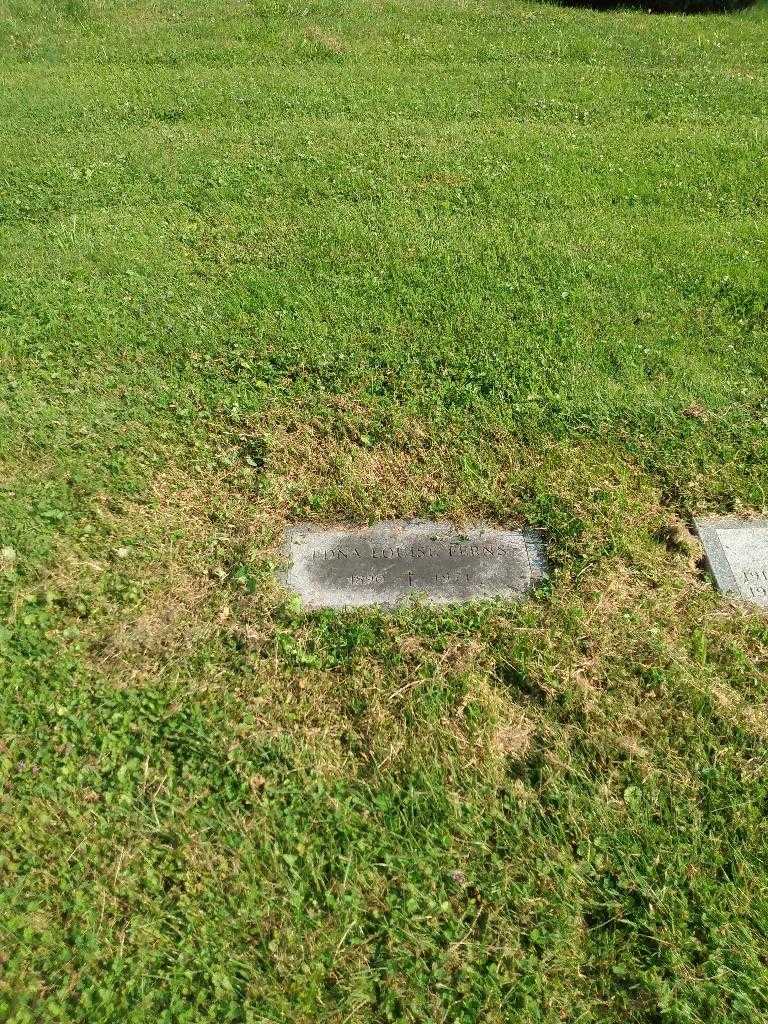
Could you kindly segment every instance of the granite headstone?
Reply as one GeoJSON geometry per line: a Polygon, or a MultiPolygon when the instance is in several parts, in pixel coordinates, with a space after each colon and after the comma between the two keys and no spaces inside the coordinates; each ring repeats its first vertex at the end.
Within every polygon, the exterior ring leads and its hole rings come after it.
{"type": "Polygon", "coordinates": [[[694,520],[696,529],[703,544],[709,566],[720,590],[754,604],[768,608],[768,518],[745,519],[734,517],[713,517],[694,520]]]}
{"type": "Polygon", "coordinates": [[[483,526],[467,528],[423,520],[405,521],[384,521],[368,528],[318,528],[307,525],[292,526],[286,533],[284,553],[290,565],[281,577],[283,584],[298,595],[306,608],[337,608],[371,606],[395,606],[414,596],[436,605],[494,598],[516,599],[529,592],[546,574],[546,561],[541,535],[536,531],[513,531],[483,526]]]}

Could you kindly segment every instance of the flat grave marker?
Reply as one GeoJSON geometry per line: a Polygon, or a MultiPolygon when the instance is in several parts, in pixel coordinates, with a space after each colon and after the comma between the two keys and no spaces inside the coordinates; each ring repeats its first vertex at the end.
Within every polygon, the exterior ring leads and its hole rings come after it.
{"type": "Polygon", "coordinates": [[[283,553],[291,565],[280,577],[285,587],[299,595],[306,609],[395,606],[417,595],[429,604],[439,605],[494,598],[518,599],[530,591],[547,573],[543,542],[538,531],[512,531],[482,526],[461,529],[451,524],[419,520],[391,520],[366,528],[320,528],[301,524],[287,530],[283,553]]]}
{"type": "Polygon", "coordinates": [[[695,526],[704,547],[708,563],[720,591],[768,609],[768,519],[763,518],[747,519],[709,517],[695,520],[695,526]]]}

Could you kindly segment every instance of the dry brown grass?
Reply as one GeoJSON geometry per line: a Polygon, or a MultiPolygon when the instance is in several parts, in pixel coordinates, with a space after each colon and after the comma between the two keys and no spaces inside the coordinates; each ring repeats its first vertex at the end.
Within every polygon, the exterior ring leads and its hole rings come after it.
{"type": "Polygon", "coordinates": [[[411,417],[388,425],[385,436],[377,436],[374,446],[370,435],[381,429],[372,421],[371,411],[338,397],[330,403],[327,415],[305,419],[301,410],[284,412],[267,423],[263,432],[274,455],[269,474],[271,498],[276,511],[298,510],[304,518],[328,521],[330,517],[360,522],[373,518],[404,517],[418,514],[432,500],[459,489],[459,474],[449,438],[435,439],[423,424],[411,417]]]}
{"type": "Polygon", "coordinates": [[[126,682],[156,674],[161,665],[184,658],[195,646],[213,634],[225,616],[226,596],[221,586],[225,563],[235,549],[242,547],[268,527],[257,506],[254,516],[242,516],[239,493],[226,478],[199,474],[193,476],[171,467],[151,481],[140,501],[124,501],[118,505],[106,498],[98,498],[91,512],[95,527],[74,544],[60,545],[57,558],[43,585],[71,604],[97,613],[86,617],[84,628],[96,668],[126,682]],[[114,598],[116,580],[129,590],[128,601],[114,598]]]}
{"type": "MultiPolygon", "coordinates": [[[[535,470],[587,525],[578,543],[583,566],[575,572],[571,559],[555,574],[553,596],[528,605],[524,615],[503,609],[489,615],[483,628],[435,639],[395,614],[383,623],[384,651],[353,653],[342,666],[291,662],[276,642],[282,631],[298,652],[312,652],[318,645],[317,622],[309,615],[282,621],[279,612],[283,598],[269,567],[279,563],[281,534],[289,519],[360,522],[380,517],[419,514],[430,499],[455,492],[456,517],[482,518],[486,510],[461,490],[462,448],[453,437],[435,438],[422,423],[403,417],[370,447],[365,438],[379,429],[369,410],[340,397],[321,415],[306,417],[306,410],[274,408],[254,424],[211,438],[228,469],[191,473],[170,466],[152,480],[139,501],[97,500],[93,509],[94,531],[63,550],[43,585],[74,602],[81,597],[97,611],[82,623],[91,666],[121,686],[139,683],[179,670],[203,645],[210,645],[214,667],[209,678],[190,681],[192,688],[225,687],[237,693],[261,737],[289,737],[311,752],[319,771],[330,777],[353,771],[399,772],[418,759],[490,778],[501,777],[507,761],[524,761],[536,750],[567,763],[570,734],[552,718],[551,709],[564,694],[583,716],[586,731],[599,746],[619,750],[651,771],[647,757],[664,708],[634,690],[626,665],[670,666],[686,678],[697,679],[688,644],[692,607],[712,608],[711,586],[697,567],[698,544],[631,465],[597,479],[590,473],[600,454],[585,449],[566,458],[557,447],[540,450],[535,470]],[[498,650],[523,642],[531,697],[500,681],[498,650]],[[412,722],[422,688],[440,684],[461,695],[445,717],[412,722]],[[247,670],[234,677],[214,665],[231,640],[242,649],[247,670]],[[235,563],[264,568],[255,593],[239,589],[230,576],[235,563]],[[266,463],[261,471],[244,466],[237,453],[253,444],[263,445],[266,463]],[[108,581],[126,579],[136,595],[122,604],[112,597],[108,581]],[[603,551],[616,519],[622,522],[623,541],[614,553],[603,551]],[[360,747],[351,760],[345,739],[353,731],[360,747]],[[482,710],[481,725],[465,713],[471,702],[482,710]],[[366,709],[350,717],[355,701],[366,709]]],[[[497,437],[494,488],[506,496],[509,519],[514,520],[521,472],[515,451],[497,437]]],[[[713,694],[720,714],[763,736],[765,712],[721,690],[713,694]]],[[[722,611],[724,632],[732,628],[732,616],[722,611]]],[[[717,618],[708,619],[710,632],[717,636],[717,618]]],[[[710,686],[705,673],[696,685],[710,686]]]]}
{"type": "MultiPolygon", "coordinates": [[[[361,411],[340,399],[334,409],[335,431],[321,421],[304,422],[299,414],[277,409],[250,433],[224,433],[212,440],[229,469],[192,473],[169,465],[149,483],[144,494],[134,501],[97,497],[90,511],[93,525],[79,540],[60,544],[56,557],[41,585],[72,604],[94,606],[98,613],[85,628],[98,669],[125,680],[147,678],[221,631],[236,634],[256,651],[270,644],[274,629],[268,613],[280,599],[279,589],[265,577],[258,594],[247,596],[227,588],[232,561],[277,563],[284,524],[300,508],[302,517],[328,520],[329,510],[349,505],[348,521],[360,521],[375,514],[411,514],[448,484],[449,464],[443,451],[425,444],[425,452],[409,455],[411,439],[424,433],[417,423],[401,425],[388,444],[379,445],[375,454],[362,445],[352,425],[361,411]],[[240,448],[255,441],[267,444],[267,465],[261,476],[237,462],[240,448]],[[121,608],[108,594],[116,578],[128,581],[136,597],[121,608]],[[310,505],[317,493],[330,490],[327,505],[316,512],[310,505]]],[[[445,656],[470,662],[475,652],[454,650],[445,656]]]]}
{"type": "Polygon", "coordinates": [[[341,38],[324,30],[318,26],[309,26],[304,33],[304,40],[318,49],[330,55],[339,56],[345,52],[346,47],[341,38]]]}
{"type": "Polygon", "coordinates": [[[519,760],[524,758],[530,749],[534,732],[534,725],[523,713],[517,712],[508,720],[499,725],[493,734],[491,743],[492,749],[502,757],[508,757],[519,760]]]}

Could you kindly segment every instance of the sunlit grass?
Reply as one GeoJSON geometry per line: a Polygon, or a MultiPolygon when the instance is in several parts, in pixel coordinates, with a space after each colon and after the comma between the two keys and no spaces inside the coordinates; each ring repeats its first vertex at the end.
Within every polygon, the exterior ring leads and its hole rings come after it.
{"type": "Polygon", "coordinates": [[[462,1022],[750,1022],[767,1015],[765,833],[768,636],[767,620],[714,595],[688,528],[693,512],[764,508],[768,421],[767,58],[764,8],[731,17],[657,17],[518,3],[248,3],[81,0],[43,4],[14,0],[1,9],[3,154],[0,196],[0,514],[1,1018],[15,1021],[462,1022]],[[349,522],[422,515],[542,527],[554,576],[531,602],[433,610],[304,615],[273,579],[286,521],[349,522]]]}

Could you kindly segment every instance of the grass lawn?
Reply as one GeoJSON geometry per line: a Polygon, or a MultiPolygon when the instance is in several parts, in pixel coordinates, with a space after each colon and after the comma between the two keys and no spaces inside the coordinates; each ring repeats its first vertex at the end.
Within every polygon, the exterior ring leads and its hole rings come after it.
{"type": "Polygon", "coordinates": [[[663,17],[496,0],[320,0],[4,0],[0,5],[0,676],[0,1020],[4,1022],[323,1024],[626,1024],[752,1024],[768,1018],[768,618],[715,595],[688,529],[694,512],[761,511],[768,501],[768,16],[764,5],[734,16],[663,17]],[[306,614],[274,582],[286,522],[357,523],[414,515],[544,528],[554,571],[548,585],[525,603],[306,614]]]}

